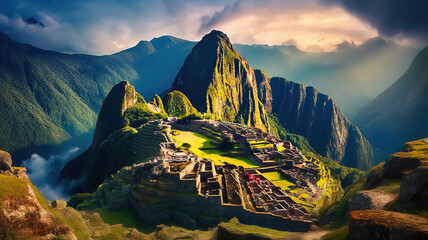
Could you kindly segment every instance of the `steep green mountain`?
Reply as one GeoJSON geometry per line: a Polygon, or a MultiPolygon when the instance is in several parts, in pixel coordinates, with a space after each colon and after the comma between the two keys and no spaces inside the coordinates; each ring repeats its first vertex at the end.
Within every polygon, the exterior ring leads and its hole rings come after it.
{"type": "Polygon", "coordinates": [[[342,112],[338,106],[330,97],[319,92],[312,87],[306,87],[303,85],[289,81],[283,78],[275,77],[271,79],[267,74],[257,69],[256,74],[259,91],[259,97],[267,108],[271,108],[271,112],[274,113],[285,128],[292,133],[304,136],[315,149],[319,153],[324,156],[330,157],[342,165],[362,169],[367,169],[371,167],[373,162],[373,151],[371,145],[356,126],[350,122],[342,112]]]}
{"type": "Polygon", "coordinates": [[[370,141],[374,147],[375,151],[379,153],[381,159],[391,153],[399,150],[402,142],[425,137],[428,136],[428,123],[427,125],[428,113],[427,109],[428,103],[428,47],[426,47],[416,57],[410,67],[397,81],[360,111],[356,118],[356,122],[364,134],[370,141]]]}
{"type": "Polygon", "coordinates": [[[258,97],[254,71],[245,60],[237,53],[227,37],[224,33],[215,30],[204,36],[200,42],[194,47],[186,59],[184,64],[181,68],[172,85],[172,90],[176,90],[185,94],[198,111],[215,115],[226,121],[233,121],[237,120],[248,125],[264,129],[268,128],[267,116],[264,108],[258,97]]]}
{"type": "Polygon", "coordinates": [[[177,117],[181,117],[194,113],[198,112],[197,111],[193,106],[189,99],[182,93],[178,91],[172,91],[166,95],[163,101],[164,102],[165,110],[168,115],[168,116],[177,117]]]}
{"type": "Polygon", "coordinates": [[[56,145],[76,136],[86,133],[95,127],[96,115],[99,111],[106,95],[114,84],[122,80],[128,80],[134,83],[138,91],[147,97],[167,90],[194,43],[168,36],[156,38],[149,42],[145,41],[140,42],[137,46],[119,53],[107,56],[95,56],[76,54],[71,55],[39,49],[31,46],[15,42],[0,32],[0,98],[0,146],[14,155],[19,149],[22,154],[21,158],[26,158],[28,154],[33,153],[35,147],[56,145]]]}
{"type": "Polygon", "coordinates": [[[282,76],[307,86],[312,86],[333,98],[348,118],[352,120],[356,113],[365,105],[372,100],[393,83],[407,69],[418,50],[408,47],[398,45],[392,42],[388,42],[378,37],[369,40],[358,46],[350,46],[332,52],[320,53],[312,53],[299,50],[294,45],[286,46],[248,45],[234,44],[235,49],[255,68],[262,69],[271,76],[282,76]]]}
{"type": "MultiPolygon", "coordinates": [[[[154,154],[149,154],[142,159],[142,154],[138,154],[133,143],[141,137],[138,130],[131,126],[137,127],[153,119],[165,118],[167,114],[153,112],[147,105],[143,97],[136,92],[134,87],[124,80],[113,87],[105,99],[98,117],[97,125],[94,134],[92,145],[83,153],[71,161],[62,169],[60,178],[65,181],[72,181],[78,179],[79,184],[73,187],[72,191],[94,191],[99,184],[105,179],[123,166],[142,161],[149,157],[156,155],[159,151],[154,151],[154,154]]],[[[159,143],[164,141],[164,138],[157,142],[147,142],[144,146],[147,152],[151,145],[158,147],[159,143]]],[[[149,139],[152,139],[152,134],[149,139]]]]}

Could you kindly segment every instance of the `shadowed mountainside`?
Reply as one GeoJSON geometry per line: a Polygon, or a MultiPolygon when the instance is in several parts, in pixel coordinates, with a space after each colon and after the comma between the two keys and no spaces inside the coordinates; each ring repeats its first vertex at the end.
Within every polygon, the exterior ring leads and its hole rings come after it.
{"type": "Polygon", "coordinates": [[[428,136],[428,123],[427,125],[428,113],[427,109],[428,105],[428,46],[417,55],[417,56],[408,70],[391,86],[361,110],[356,117],[356,123],[364,134],[371,142],[375,150],[380,156],[380,161],[393,152],[398,151],[402,143],[414,139],[422,138],[428,136]]]}
{"type": "Polygon", "coordinates": [[[346,48],[338,48],[337,51],[318,53],[312,53],[299,50],[293,45],[288,46],[248,45],[234,44],[235,49],[255,68],[262,69],[271,76],[281,76],[307,86],[312,86],[333,98],[348,118],[352,121],[359,110],[388,87],[407,69],[418,50],[386,41],[379,37],[368,40],[359,46],[350,45],[346,48]]]}

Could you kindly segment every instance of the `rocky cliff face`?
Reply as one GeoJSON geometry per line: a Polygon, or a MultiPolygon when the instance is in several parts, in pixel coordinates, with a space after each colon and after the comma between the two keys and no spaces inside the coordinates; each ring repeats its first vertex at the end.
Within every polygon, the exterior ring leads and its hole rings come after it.
{"type": "Polygon", "coordinates": [[[177,90],[183,92],[189,99],[198,111],[210,113],[215,115],[227,121],[233,121],[237,119],[248,125],[260,128],[264,130],[268,129],[267,115],[264,107],[258,97],[257,85],[254,71],[245,60],[235,50],[227,37],[224,33],[217,31],[214,31],[204,36],[202,40],[194,47],[186,59],[184,64],[175,79],[172,86],[172,90],[177,90]]]}
{"type": "MultiPolygon", "coordinates": [[[[98,149],[102,142],[108,138],[112,133],[124,127],[123,115],[126,110],[130,107],[141,101],[145,103],[144,99],[136,93],[135,88],[126,81],[122,81],[113,87],[104,101],[100,111],[96,127],[92,144],[90,148],[76,158],[72,160],[62,169],[60,179],[74,180],[79,179],[83,184],[86,190],[96,187],[102,179],[98,178],[106,174],[99,174],[101,168],[103,170],[103,158],[96,158],[98,149]]],[[[116,141],[120,139],[119,137],[116,141]]]]}
{"type": "Polygon", "coordinates": [[[271,79],[266,74],[261,71],[256,71],[257,80],[259,92],[259,97],[268,109],[277,114],[280,120],[289,131],[306,137],[314,148],[321,154],[329,157],[345,166],[367,169],[372,165],[373,157],[373,151],[370,144],[361,133],[358,128],[350,122],[342,112],[336,103],[329,97],[321,93],[312,87],[306,87],[303,85],[289,81],[283,78],[275,77],[271,79]]]}

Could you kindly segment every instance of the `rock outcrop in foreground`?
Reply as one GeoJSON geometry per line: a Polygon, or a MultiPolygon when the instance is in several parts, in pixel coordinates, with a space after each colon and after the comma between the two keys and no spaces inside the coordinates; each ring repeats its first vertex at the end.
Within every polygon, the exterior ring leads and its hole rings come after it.
{"type": "Polygon", "coordinates": [[[402,151],[392,154],[382,167],[382,164],[372,169],[368,177],[366,186],[369,188],[374,188],[378,186],[383,182],[390,180],[401,180],[400,189],[400,196],[401,204],[408,206],[413,206],[428,207],[428,138],[427,138],[415,141],[408,142],[403,146],[402,151]]]}
{"type": "Polygon", "coordinates": [[[403,240],[410,239],[408,240],[419,239],[428,239],[428,219],[416,215],[380,210],[363,210],[361,211],[354,211],[350,213],[349,226],[349,239],[353,240],[366,239],[370,239],[374,240],[379,239],[398,239],[403,240]]]}
{"type": "Polygon", "coordinates": [[[11,168],[12,161],[8,152],[0,151],[0,239],[51,239],[57,236],[61,236],[66,239],[77,239],[67,226],[58,222],[51,213],[46,210],[47,204],[44,199],[37,190],[31,183],[28,178],[25,168],[11,168]]]}

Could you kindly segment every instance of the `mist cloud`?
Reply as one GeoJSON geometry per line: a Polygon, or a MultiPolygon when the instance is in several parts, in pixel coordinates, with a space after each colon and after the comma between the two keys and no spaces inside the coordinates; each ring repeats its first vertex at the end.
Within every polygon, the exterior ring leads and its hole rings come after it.
{"type": "Polygon", "coordinates": [[[27,173],[32,183],[38,187],[40,191],[42,191],[46,198],[51,201],[56,199],[61,200],[66,200],[70,197],[67,192],[63,185],[59,184],[58,180],[61,169],[74,157],[78,154],[80,149],[78,147],[74,147],[60,154],[56,155],[52,155],[47,158],[42,157],[36,153],[32,154],[30,158],[24,161],[23,161],[22,165],[27,169],[27,173]]]}

